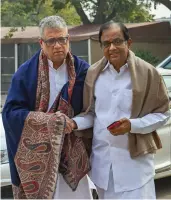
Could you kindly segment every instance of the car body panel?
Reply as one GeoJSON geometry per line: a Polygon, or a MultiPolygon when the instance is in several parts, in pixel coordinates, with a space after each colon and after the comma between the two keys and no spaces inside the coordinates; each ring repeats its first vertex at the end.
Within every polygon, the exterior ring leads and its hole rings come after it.
{"type": "Polygon", "coordinates": [[[9,185],[11,185],[11,179],[10,172],[9,163],[4,164],[0,165],[1,174],[1,178],[0,183],[1,187],[9,185]]]}
{"type": "MultiPolygon", "coordinates": [[[[170,117],[166,124],[157,130],[157,132],[161,140],[162,144],[162,149],[158,150],[155,156],[155,161],[154,159],[155,165],[155,169],[156,173],[155,177],[156,179],[163,178],[167,176],[171,176],[171,102],[170,105],[170,117]]],[[[159,68],[157,68],[158,72],[162,75],[165,82],[170,100],[171,100],[171,70],[167,69],[159,68]]],[[[171,58],[170,61],[171,63],[171,58]]]]}
{"type": "Polygon", "coordinates": [[[171,129],[170,125],[171,121],[169,118],[169,121],[163,126],[161,127],[163,128],[158,129],[157,132],[161,140],[162,144],[163,144],[161,149],[159,149],[155,155],[155,168],[156,170],[159,169],[163,168],[169,165],[171,165],[171,129]]]}

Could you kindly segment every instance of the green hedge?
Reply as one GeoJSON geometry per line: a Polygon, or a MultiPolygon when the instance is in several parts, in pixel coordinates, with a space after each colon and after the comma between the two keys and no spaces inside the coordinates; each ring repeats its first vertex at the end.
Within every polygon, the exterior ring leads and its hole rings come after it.
{"type": "Polygon", "coordinates": [[[160,62],[160,59],[154,56],[151,52],[144,50],[135,50],[134,52],[136,56],[140,57],[141,58],[146,61],[155,66],[160,62]]]}

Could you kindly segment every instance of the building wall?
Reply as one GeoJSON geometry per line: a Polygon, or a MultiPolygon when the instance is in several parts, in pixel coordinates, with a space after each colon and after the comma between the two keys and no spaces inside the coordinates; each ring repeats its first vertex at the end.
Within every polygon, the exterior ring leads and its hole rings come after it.
{"type": "Polygon", "coordinates": [[[103,57],[103,53],[101,47],[100,49],[100,45],[99,42],[95,40],[91,40],[91,64],[93,64],[103,57]]]}

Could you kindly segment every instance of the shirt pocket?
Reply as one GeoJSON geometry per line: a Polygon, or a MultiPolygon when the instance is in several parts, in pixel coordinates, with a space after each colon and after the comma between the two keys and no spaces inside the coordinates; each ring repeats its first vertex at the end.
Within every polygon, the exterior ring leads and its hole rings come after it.
{"type": "Polygon", "coordinates": [[[119,92],[117,100],[118,100],[117,102],[118,108],[122,111],[126,113],[130,113],[131,112],[132,104],[132,90],[126,89],[121,89],[123,90],[119,90],[121,91],[119,92]]]}

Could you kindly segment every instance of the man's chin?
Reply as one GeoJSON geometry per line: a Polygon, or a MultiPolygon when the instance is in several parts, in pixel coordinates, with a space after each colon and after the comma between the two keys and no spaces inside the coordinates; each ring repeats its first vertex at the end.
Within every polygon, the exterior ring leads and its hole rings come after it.
{"type": "Polygon", "coordinates": [[[54,59],[54,61],[58,62],[59,61],[64,61],[65,57],[66,56],[62,55],[60,56],[56,56],[54,59]]]}
{"type": "Polygon", "coordinates": [[[115,57],[110,57],[110,58],[109,62],[114,65],[115,63],[116,65],[119,61],[118,56],[117,58],[115,57]]]}

